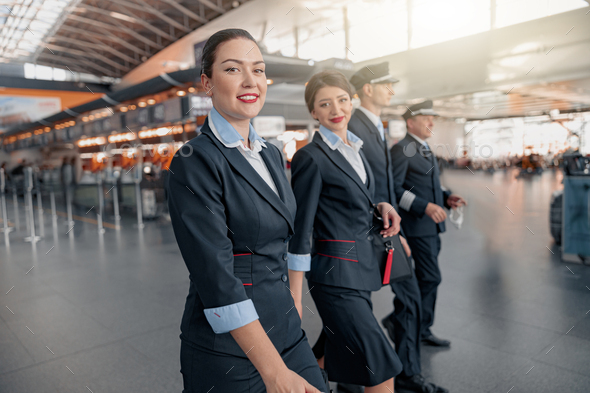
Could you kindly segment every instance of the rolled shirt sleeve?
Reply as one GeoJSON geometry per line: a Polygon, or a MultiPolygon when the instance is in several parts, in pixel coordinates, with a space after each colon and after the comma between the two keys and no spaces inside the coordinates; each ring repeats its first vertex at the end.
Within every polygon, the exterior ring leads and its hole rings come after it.
{"type": "Polygon", "coordinates": [[[233,330],[246,325],[258,319],[259,318],[251,298],[243,301],[229,305],[215,308],[204,309],[205,315],[214,332],[218,334],[227,333],[233,330]]]}
{"type": "Polygon", "coordinates": [[[288,269],[295,271],[301,271],[305,272],[310,270],[311,262],[311,255],[309,254],[301,255],[303,254],[296,254],[288,253],[288,269]]]}

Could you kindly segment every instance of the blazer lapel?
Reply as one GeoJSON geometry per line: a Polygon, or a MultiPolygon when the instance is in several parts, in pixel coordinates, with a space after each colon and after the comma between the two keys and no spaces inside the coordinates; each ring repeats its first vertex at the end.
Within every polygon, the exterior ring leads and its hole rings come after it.
{"type": "Polygon", "coordinates": [[[409,144],[410,143],[414,143],[416,150],[416,155],[418,155],[429,162],[430,163],[432,163],[432,157],[434,154],[431,149],[430,152],[430,156],[421,154],[421,147],[423,150],[421,143],[419,142],[413,137],[408,133],[407,133],[405,138],[408,139],[409,144]]]}
{"type": "Polygon", "coordinates": [[[353,115],[356,115],[365,125],[368,128],[381,146],[383,146],[384,141],[381,138],[381,136],[378,129],[372,121],[367,117],[365,113],[360,110],[356,109],[353,115]]]}
{"type": "Polygon", "coordinates": [[[370,195],[374,195],[375,183],[373,174],[369,164],[362,150],[359,153],[363,163],[364,164],[367,175],[367,185],[366,185],[369,191],[370,195]]]}
{"type": "MultiPolygon", "coordinates": [[[[226,148],[213,134],[208,125],[208,121],[206,118],[205,123],[201,129],[201,133],[207,134],[225,157],[234,170],[238,173],[276,210],[286,219],[292,231],[294,230],[293,215],[281,199],[270,187],[236,148],[226,148]]],[[[263,156],[264,160],[279,191],[282,183],[277,180],[277,173],[273,174],[274,166],[263,156]]]]}
{"type": "MultiPolygon", "coordinates": [[[[320,146],[320,147],[333,163],[354,181],[361,190],[366,196],[372,204],[372,197],[369,190],[366,185],[362,182],[360,178],[352,167],[344,157],[341,153],[336,150],[332,150],[322,139],[317,131],[313,138],[313,141],[320,146]]],[[[368,163],[363,158],[363,163],[368,176],[369,176],[370,170],[368,170],[368,163]]],[[[367,177],[368,182],[369,181],[369,177],[367,177]]]]}
{"type": "Polygon", "coordinates": [[[295,199],[285,175],[280,173],[279,171],[284,169],[280,169],[273,164],[273,159],[270,152],[267,148],[263,148],[260,153],[267,166],[272,177],[279,192],[280,198],[283,203],[291,213],[291,217],[295,217],[296,211],[295,212],[296,203],[295,199]]]}

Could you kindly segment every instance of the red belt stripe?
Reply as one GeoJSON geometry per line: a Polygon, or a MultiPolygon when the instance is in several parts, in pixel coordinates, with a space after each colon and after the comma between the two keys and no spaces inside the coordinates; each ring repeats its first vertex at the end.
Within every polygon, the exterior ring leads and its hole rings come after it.
{"type": "Polygon", "coordinates": [[[350,261],[354,262],[358,262],[358,260],[343,258],[334,256],[326,255],[328,254],[317,253],[317,255],[325,256],[328,257],[338,259],[350,261]]]}

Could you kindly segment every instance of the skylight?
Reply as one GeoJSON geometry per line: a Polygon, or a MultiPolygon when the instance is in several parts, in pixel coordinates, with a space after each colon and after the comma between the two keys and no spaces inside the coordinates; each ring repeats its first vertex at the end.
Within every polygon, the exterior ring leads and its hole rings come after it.
{"type": "Polygon", "coordinates": [[[79,0],[22,0],[4,1],[0,0],[0,58],[5,61],[24,60],[32,60],[37,50],[42,46],[45,39],[51,32],[63,22],[63,18],[67,13],[66,8],[79,2],[79,0]]]}

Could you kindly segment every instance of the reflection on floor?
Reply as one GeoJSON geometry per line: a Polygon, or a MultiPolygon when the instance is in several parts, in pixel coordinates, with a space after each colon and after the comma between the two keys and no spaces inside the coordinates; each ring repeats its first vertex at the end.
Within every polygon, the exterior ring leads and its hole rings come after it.
{"type": "MultiPolygon", "coordinates": [[[[180,392],[183,383],[179,371],[179,324],[188,288],[187,274],[168,221],[147,222],[142,232],[134,226],[133,214],[123,219],[121,231],[108,228],[102,237],[91,222],[78,221],[70,232],[62,216],[54,226],[50,215],[45,214],[45,237],[33,247],[23,241],[24,230],[12,234],[10,250],[0,241],[0,392],[180,392]]],[[[434,333],[453,341],[449,350],[423,349],[423,373],[430,379],[456,393],[501,392],[588,392],[590,380],[590,267],[560,263],[559,252],[549,235],[548,209],[551,192],[560,187],[559,174],[550,171],[533,178],[516,178],[512,172],[495,174],[471,173],[466,170],[443,173],[443,184],[469,200],[463,227],[458,230],[448,223],[440,258],[444,281],[440,287],[434,333]]],[[[322,323],[308,294],[304,299],[303,327],[313,343],[322,323]]],[[[377,319],[391,311],[393,295],[388,287],[372,295],[377,319]]]]}

